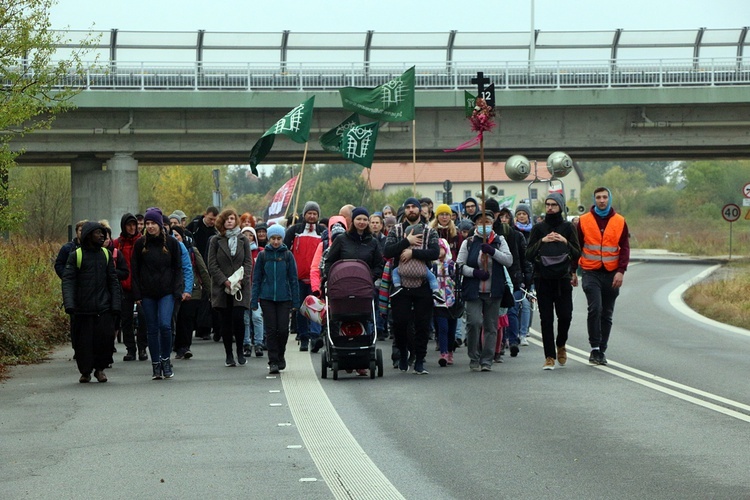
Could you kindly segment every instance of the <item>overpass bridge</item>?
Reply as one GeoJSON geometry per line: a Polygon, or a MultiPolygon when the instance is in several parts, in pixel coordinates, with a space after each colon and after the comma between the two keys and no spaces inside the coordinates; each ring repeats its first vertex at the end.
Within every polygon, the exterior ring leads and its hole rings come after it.
{"type": "MultiPolygon", "coordinates": [[[[113,214],[138,208],[133,195],[138,163],[244,164],[255,141],[286,111],[314,94],[316,100],[308,162],[334,162],[340,159],[316,147],[317,137],[350,114],[342,109],[337,90],[343,86],[373,87],[416,65],[416,122],[385,124],[379,136],[376,161],[411,161],[413,126],[419,161],[464,161],[477,158],[475,150],[448,154],[442,152],[472,136],[463,114],[465,90],[475,90],[470,80],[481,70],[495,84],[499,126],[485,138],[486,159],[500,162],[514,153],[542,159],[554,150],[564,150],[575,159],[672,159],[750,157],[750,43],[746,27],[732,30],[695,30],[655,32],[536,32],[528,42],[529,33],[205,33],[104,32],[89,56],[100,55],[105,62],[89,62],[84,74],[69,75],[57,85],[82,89],[75,99],[76,109],[58,117],[51,128],[28,135],[12,145],[25,151],[18,163],[38,165],[72,165],[74,218],[85,216],[104,201],[90,193],[110,193],[113,214]]],[[[300,163],[302,145],[280,139],[265,163],[300,163]]],[[[59,45],[61,54],[78,46],[73,31],[71,41],[59,45]]]]}

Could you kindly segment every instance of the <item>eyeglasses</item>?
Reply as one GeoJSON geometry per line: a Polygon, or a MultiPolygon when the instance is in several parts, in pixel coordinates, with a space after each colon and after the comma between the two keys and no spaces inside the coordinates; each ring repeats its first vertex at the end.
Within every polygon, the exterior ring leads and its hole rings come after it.
{"type": "Polygon", "coordinates": [[[466,206],[465,204],[465,208],[476,208],[476,205],[471,204],[467,204],[466,206]]]}
{"type": "Polygon", "coordinates": [[[556,203],[545,203],[545,206],[548,207],[558,207],[558,204],[556,203]]]}

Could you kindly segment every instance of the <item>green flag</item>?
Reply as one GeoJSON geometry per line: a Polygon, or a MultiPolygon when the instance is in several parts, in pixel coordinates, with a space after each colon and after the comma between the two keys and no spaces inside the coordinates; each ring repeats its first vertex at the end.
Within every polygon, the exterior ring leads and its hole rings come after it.
{"type": "Polygon", "coordinates": [[[377,139],[379,125],[378,121],[361,125],[356,125],[350,128],[342,135],[340,143],[340,152],[344,158],[368,168],[371,168],[377,139]]]}
{"type": "Polygon", "coordinates": [[[319,140],[322,147],[325,151],[336,153],[340,153],[340,144],[342,135],[348,130],[354,126],[361,124],[358,113],[354,113],[338,125],[321,136],[319,140]]]}
{"type": "Polygon", "coordinates": [[[290,111],[274,125],[266,131],[253,147],[250,153],[250,160],[249,160],[251,171],[257,176],[257,165],[263,161],[272,148],[276,135],[286,135],[295,142],[300,143],[308,142],[313,107],[315,96],[311,96],[308,100],[297,106],[290,111]]]}
{"type": "Polygon", "coordinates": [[[410,121],[414,119],[415,111],[415,68],[412,67],[401,75],[380,86],[370,89],[365,88],[347,87],[339,89],[343,107],[369,117],[384,121],[395,122],[410,121]]]}
{"type": "Polygon", "coordinates": [[[467,91],[465,91],[464,94],[465,113],[466,117],[471,117],[473,113],[476,103],[476,97],[467,91]]]}

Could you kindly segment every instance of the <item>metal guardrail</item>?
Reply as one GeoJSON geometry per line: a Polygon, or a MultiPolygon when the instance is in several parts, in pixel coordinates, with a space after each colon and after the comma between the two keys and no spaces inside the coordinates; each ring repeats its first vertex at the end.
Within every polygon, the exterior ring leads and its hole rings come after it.
{"type": "MultiPolygon", "coordinates": [[[[470,90],[476,87],[471,81],[479,70],[495,84],[496,89],[549,89],[750,85],[750,57],[701,60],[670,60],[614,62],[609,61],[567,62],[563,61],[526,63],[477,63],[446,66],[419,65],[416,69],[416,88],[424,90],[470,90]]],[[[235,90],[239,91],[332,90],[347,86],[362,87],[375,87],[395,78],[408,68],[391,65],[331,65],[306,63],[281,65],[185,63],[153,62],[130,63],[119,62],[105,67],[90,66],[82,75],[69,75],[58,82],[57,87],[71,87],[94,91],[119,90],[235,90]]]]}

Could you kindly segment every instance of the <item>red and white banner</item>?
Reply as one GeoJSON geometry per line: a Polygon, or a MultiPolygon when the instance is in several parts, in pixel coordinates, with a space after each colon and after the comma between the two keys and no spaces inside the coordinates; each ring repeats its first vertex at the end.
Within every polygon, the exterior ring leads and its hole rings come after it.
{"type": "Polygon", "coordinates": [[[291,202],[298,178],[298,176],[294,176],[278,189],[273,198],[268,208],[268,218],[267,222],[270,226],[271,223],[281,223],[286,218],[286,213],[291,202]]]}

